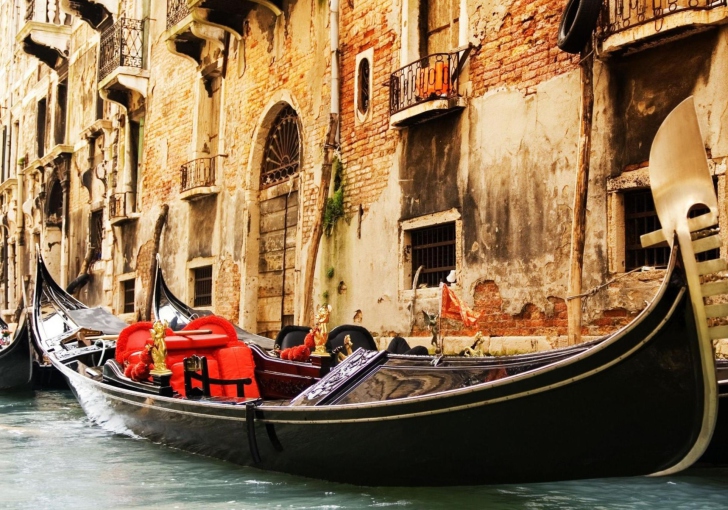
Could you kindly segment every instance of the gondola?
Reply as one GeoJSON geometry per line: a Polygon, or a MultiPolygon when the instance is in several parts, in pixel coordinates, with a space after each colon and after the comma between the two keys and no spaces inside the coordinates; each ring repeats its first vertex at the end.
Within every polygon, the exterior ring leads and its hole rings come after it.
{"type": "Polygon", "coordinates": [[[33,388],[38,389],[67,388],[66,379],[60,375],[47,356],[52,353],[55,359],[66,362],[76,359],[100,363],[113,356],[115,347],[115,338],[128,324],[101,307],[89,308],[62,289],[52,278],[40,255],[36,270],[35,290],[31,315],[43,312],[43,320],[28,319],[33,325],[28,336],[29,344],[34,352],[32,366],[33,388]],[[58,343],[48,340],[58,338],[58,343]]]}
{"type": "MultiPolygon", "coordinates": [[[[395,356],[383,351],[358,350],[328,372],[322,363],[320,379],[291,398],[276,398],[260,380],[256,346],[241,344],[230,330],[218,351],[211,350],[207,335],[196,349],[194,335],[178,337],[156,328],[155,347],[167,333],[167,359],[173,370],[181,366],[184,386],[176,385],[160,375],[151,381],[135,382],[120,374],[119,360],[62,359],[50,351],[47,357],[65,377],[89,418],[101,423],[111,416],[131,433],[181,449],[263,469],[358,485],[430,486],[536,482],[584,478],[675,473],[693,464],[705,451],[715,427],[718,398],[715,365],[708,322],[699,277],[707,268],[696,262],[695,254],[707,242],[691,240],[691,233],[717,224],[717,205],[706,163],[665,181],[653,177],[655,200],[663,227],[662,237],[672,248],[666,276],[654,299],[632,323],[586,350],[510,364],[491,358],[395,356]],[[227,376],[221,351],[230,349],[254,362],[227,376]],[[688,209],[698,203],[709,206],[710,212],[688,222],[688,209]],[[173,361],[175,343],[205,354],[204,358],[188,352],[173,361]],[[206,369],[213,361],[218,365],[216,377],[206,369]],[[201,379],[202,391],[193,385],[201,379]]],[[[698,127],[691,104],[672,113],[665,124],[689,122],[688,130],[698,127]]],[[[46,320],[36,298],[31,319],[32,334],[43,336],[38,324],[46,320]]],[[[667,170],[658,158],[651,158],[650,173],[667,170]]],[[[40,345],[63,343],[63,333],[53,339],[42,338],[40,345]]],[[[186,327],[216,326],[202,317],[186,327]]],[[[216,342],[224,334],[212,334],[216,342]]]]}
{"type": "MultiPolygon", "coordinates": [[[[27,325],[25,318],[25,313],[21,313],[19,322],[13,335],[12,341],[6,346],[0,349],[0,390],[21,389],[26,389],[30,388],[33,373],[32,369],[33,357],[32,349],[29,338],[27,325]]],[[[8,329],[7,323],[0,319],[0,328],[4,329],[8,329]]]]}
{"type": "MultiPolygon", "coordinates": [[[[156,255],[156,268],[154,282],[154,288],[152,296],[152,310],[155,320],[162,320],[167,322],[172,331],[179,331],[196,318],[213,315],[210,311],[191,308],[175,296],[167,286],[163,276],[159,254],[156,255]]],[[[249,343],[253,343],[264,349],[273,349],[275,343],[271,339],[251,333],[233,324],[239,340],[249,343]]]]}

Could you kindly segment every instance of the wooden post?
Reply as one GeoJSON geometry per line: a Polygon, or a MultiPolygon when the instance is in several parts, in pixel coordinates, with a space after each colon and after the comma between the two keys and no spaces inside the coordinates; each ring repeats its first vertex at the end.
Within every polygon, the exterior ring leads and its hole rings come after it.
{"type": "Polygon", "coordinates": [[[320,242],[322,237],[324,216],[331,178],[333,159],[333,153],[335,146],[339,115],[331,113],[322,167],[321,179],[316,200],[314,207],[316,212],[311,234],[311,239],[305,259],[303,301],[301,311],[303,315],[296,320],[301,324],[309,324],[313,317],[313,294],[315,270],[320,242]]]}
{"type": "Polygon", "coordinates": [[[145,303],[144,310],[142,316],[142,320],[151,320],[152,314],[152,298],[154,290],[155,275],[157,268],[157,258],[156,256],[159,251],[162,231],[166,223],[169,209],[169,204],[163,204],[162,209],[155,225],[153,240],[153,244],[152,261],[149,270],[149,284],[146,290],[145,303]]]}
{"type": "Polygon", "coordinates": [[[582,314],[582,297],[574,297],[582,294],[582,276],[586,223],[586,218],[591,142],[592,121],[594,97],[593,82],[593,70],[594,58],[593,45],[591,39],[581,53],[581,102],[579,144],[578,165],[574,198],[569,282],[567,306],[568,318],[568,344],[573,345],[581,342],[582,314]]]}

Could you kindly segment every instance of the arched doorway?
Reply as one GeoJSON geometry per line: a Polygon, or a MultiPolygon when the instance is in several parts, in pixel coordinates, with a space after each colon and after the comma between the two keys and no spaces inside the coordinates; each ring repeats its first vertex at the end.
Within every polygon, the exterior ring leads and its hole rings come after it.
{"type": "Polygon", "coordinates": [[[265,142],[259,182],[259,209],[260,213],[259,236],[257,329],[259,333],[273,338],[284,325],[293,324],[294,310],[296,241],[299,200],[297,179],[301,164],[301,147],[298,115],[291,106],[285,106],[275,117],[265,142]]]}

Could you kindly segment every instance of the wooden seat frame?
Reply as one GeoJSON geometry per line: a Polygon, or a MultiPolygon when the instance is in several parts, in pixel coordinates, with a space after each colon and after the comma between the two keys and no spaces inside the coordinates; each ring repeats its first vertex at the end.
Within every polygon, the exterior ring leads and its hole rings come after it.
{"type": "Polygon", "coordinates": [[[210,378],[207,363],[207,358],[203,356],[194,355],[183,359],[185,393],[188,398],[201,397],[211,397],[210,387],[212,384],[221,385],[233,385],[237,386],[237,396],[240,398],[245,398],[245,393],[244,386],[252,383],[252,378],[234,379],[222,379],[210,378]],[[202,389],[198,388],[192,386],[192,380],[196,380],[202,382],[202,389]]]}

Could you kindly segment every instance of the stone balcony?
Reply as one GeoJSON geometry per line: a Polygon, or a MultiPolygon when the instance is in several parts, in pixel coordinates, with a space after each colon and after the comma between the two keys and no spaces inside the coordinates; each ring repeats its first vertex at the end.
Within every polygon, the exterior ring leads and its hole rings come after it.
{"type": "Polygon", "coordinates": [[[145,21],[126,18],[119,18],[114,24],[106,28],[101,34],[98,76],[100,94],[106,100],[115,102],[129,109],[134,94],[146,99],[149,76],[149,72],[145,68],[146,32],[144,28],[145,21]]]}
{"type": "Polygon", "coordinates": [[[173,53],[189,59],[199,66],[203,66],[203,56],[206,52],[206,47],[224,49],[226,32],[238,39],[242,38],[244,20],[251,11],[259,5],[268,9],[276,16],[281,14],[280,0],[167,0],[167,29],[165,33],[165,37],[168,49],[173,53]]]}
{"type": "Polygon", "coordinates": [[[116,6],[117,2],[113,0],[60,0],[60,6],[63,11],[79,18],[85,22],[95,30],[100,30],[102,26],[108,22],[116,12],[116,6]]]}
{"type": "Polygon", "coordinates": [[[466,104],[465,98],[461,96],[459,89],[459,79],[462,68],[471,48],[467,46],[448,53],[439,53],[430,55],[409,64],[391,74],[389,83],[390,93],[390,127],[400,128],[423,122],[450,113],[463,110],[466,104]]]}
{"type": "Polygon", "coordinates": [[[71,17],[60,9],[59,0],[36,0],[26,2],[25,7],[24,23],[16,36],[16,40],[24,52],[37,58],[52,69],[56,69],[67,61],[71,31],[71,17]]]}
{"type": "Polygon", "coordinates": [[[604,7],[601,17],[601,23],[598,29],[599,39],[598,51],[600,56],[604,57],[616,52],[631,52],[669,42],[709,28],[713,26],[728,23],[728,0],[605,0],[604,7]]]}
{"type": "Polygon", "coordinates": [[[217,194],[220,188],[216,185],[217,171],[217,159],[223,156],[219,155],[217,156],[197,158],[184,164],[180,168],[180,198],[184,200],[191,200],[217,194]]]}
{"type": "Polygon", "coordinates": [[[110,196],[109,201],[109,220],[111,225],[116,226],[135,221],[141,216],[136,210],[135,203],[136,197],[134,193],[130,192],[126,192],[124,193],[115,193],[110,196]]]}

